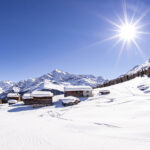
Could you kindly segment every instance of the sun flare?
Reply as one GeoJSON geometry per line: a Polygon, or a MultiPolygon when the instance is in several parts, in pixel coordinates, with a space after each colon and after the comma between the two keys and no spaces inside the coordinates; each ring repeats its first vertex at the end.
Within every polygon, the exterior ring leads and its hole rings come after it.
{"type": "Polygon", "coordinates": [[[120,26],[119,33],[119,35],[122,40],[129,41],[129,42],[133,40],[135,40],[137,32],[136,26],[133,24],[122,24],[124,25],[120,26]]]}
{"type": "Polygon", "coordinates": [[[113,48],[120,43],[121,43],[121,47],[119,50],[119,58],[124,50],[128,50],[130,45],[134,45],[136,48],[133,49],[133,46],[131,46],[132,48],[132,50],[137,50],[144,58],[144,54],[138,43],[139,41],[139,40],[143,39],[141,36],[141,35],[146,34],[146,35],[150,34],[150,33],[143,31],[144,28],[143,27],[147,24],[142,24],[142,19],[150,12],[149,10],[143,11],[140,16],[137,17],[135,12],[134,11],[132,15],[130,12],[129,16],[127,10],[126,2],[127,1],[123,0],[123,15],[121,18],[117,13],[118,22],[111,20],[105,17],[104,18],[106,21],[113,25],[111,31],[115,32],[114,33],[114,35],[108,38],[103,40],[102,42],[104,42],[110,40],[117,39],[113,46],[111,47],[113,48]]]}

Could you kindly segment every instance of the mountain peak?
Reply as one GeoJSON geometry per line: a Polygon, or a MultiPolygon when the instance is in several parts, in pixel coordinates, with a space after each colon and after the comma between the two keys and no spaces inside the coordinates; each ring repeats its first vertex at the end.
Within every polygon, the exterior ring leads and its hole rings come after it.
{"type": "Polygon", "coordinates": [[[57,69],[55,69],[50,73],[55,74],[57,73],[58,74],[64,73],[63,74],[65,73],[61,70],[56,68],[57,69]]]}
{"type": "Polygon", "coordinates": [[[63,71],[57,68],[52,71],[53,72],[59,72],[57,73],[63,72],[63,71]]]}
{"type": "Polygon", "coordinates": [[[133,74],[137,72],[142,70],[147,69],[150,67],[150,59],[149,59],[145,61],[146,62],[140,65],[138,65],[134,67],[128,72],[127,73],[128,75],[133,74]]]}

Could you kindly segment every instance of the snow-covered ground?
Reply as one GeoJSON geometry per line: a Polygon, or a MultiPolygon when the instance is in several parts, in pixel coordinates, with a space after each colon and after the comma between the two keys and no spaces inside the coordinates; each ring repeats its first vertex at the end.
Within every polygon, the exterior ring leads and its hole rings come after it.
{"type": "Polygon", "coordinates": [[[9,106],[6,104],[0,105],[0,149],[3,150],[149,150],[150,148],[150,78],[145,77],[141,78],[138,78],[116,85],[105,88],[111,92],[109,95],[99,95],[98,93],[100,89],[94,89],[95,97],[81,99],[81,102],[77,105],[64,108],[59,100],[62,96],[55,97],[55,101],[53,106],[34,109],[30,106],[25,106],[21,103],[15,105],[9,106]]]}

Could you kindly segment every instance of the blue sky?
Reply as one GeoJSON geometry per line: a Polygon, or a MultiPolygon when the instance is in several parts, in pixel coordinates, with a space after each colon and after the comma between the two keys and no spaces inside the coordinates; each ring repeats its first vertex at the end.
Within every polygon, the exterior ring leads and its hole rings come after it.
{"type": "MultiPolygon", "coordinates": [[[[115,27],[106,21],[105,17],[110,19],[117,23],[120,23],[116,15],[117,13],[123,19],[122,0],[12,0],[0,0],[0,75],[0,80],[9,80],[18,81],[22,79],[27,79],[31,77],[37,77],[46,73],[50,72],[56,68],[72,73],[81,74],[86,74],[101,75],[109,79],[114,78],[126,72],[134,66],[142,63],[148,58],[150,58],[150,52],[149,45],[150,35],[143,35],[138,42],[145,56],[142,57],[135,47],[131,45],[129,48],[125,48],[119,60],[118,58],[121,45],[121,43],[114,47],[113,46],[117,39],[99,43],[105,39],[110,37],[115,33],[111,30],[115,27]]],[[[150,1],[146,0],[127,0],[127,10],[129,14],[135,9],[137,9],[135,19],[139,17],[144,11],[150,8],[150,1]]],[[[140,23],[150,23],[150,13],[142,19],[140,23]]],[[[144,26],[142,30],[149,32],[148,30],[149,26],[144,26]]]]}

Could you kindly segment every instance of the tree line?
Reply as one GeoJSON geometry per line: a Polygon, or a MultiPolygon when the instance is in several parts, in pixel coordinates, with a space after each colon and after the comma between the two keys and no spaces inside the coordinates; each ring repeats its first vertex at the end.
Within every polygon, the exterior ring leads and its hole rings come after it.
{"type": "Polygon", "coordinates": [[[143,77],[144,75],[148,75],[146,76],[150,77],[150,67],[146,68],[148,69],[142,69],[142,70],[137,72],[133,74],[125,75],[123,75],[115,79],[107,81],[100,85],[95,88],[100,88],[109,86],[124,82],[135,78],[138,77],[143,77]]]}

